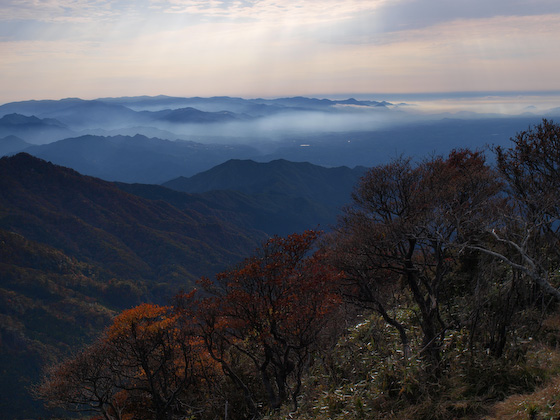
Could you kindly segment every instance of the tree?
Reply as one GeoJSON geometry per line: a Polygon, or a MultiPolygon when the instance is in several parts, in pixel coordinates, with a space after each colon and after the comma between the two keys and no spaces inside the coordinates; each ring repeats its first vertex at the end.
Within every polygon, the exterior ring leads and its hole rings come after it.
{"type": "Polygon", "coordinates": [[[56,407],[75,412],[98,412],[107,420],[122,420],[125,407],[124,401],[116,396],[120,393],[111,368],[115,356],[111,348],[102,341],[97,341],[62,363],[49,368],[41,384],[34,389],[34,393],[46,402],[49,407],[56,407]]]}
{"type": "Polygon", "coordinates": [[[197,352],[201,350],[197,346],[191,330],[183,325],[181,329],[177,324],[178,317],[171,312],[171,308],[148,304],[144,304],[119,314],[107,331],[105,338],[106,342],[119,357],[119,363],[113,367],[113,373],[117,379],[118,387],[126,391],[140,404],[146,403],[146,409],[155,420],[162,420],[170,418],[174,412],[182,410],[180,398],[185,389],[196,382],[196,369],[197,352]]]}
{"type": "Polygon", "coordinates": [[[248,405],[254,416],[258,416],[254,393],[238,368],[240,357],[250,362],[253,366],[265,391],[268,407],[278,409],[289,398],[296,410],[304,370],[310,362],[312,352],[318,349],[322,332],[328,318],[338,307],[339,299],[336,292],[338,272],[326,263],[323,253],[310,254],[319,233],[312,231],[307,231],[301,234],[294,234],[285,238],[275,237],[269,240],[256,255],[247,259],[236,268],[217,275],[215,283],[207,280],[201,282],[209,296],[202,301],[200,314],[203,334],[210,353],[222,366],[225,373],[243,390],[248,405]]]}
{"type": "Polygon", "coordinates": [[[372,168],[362,179],[353,195],[353,205],[346,209],[334,237],[332,256],[335,265],[344,270],[349,287],[346,292],[355,301],[376,311],[400,334],[405,359],[410,356],[410,329],[399,318],[397,310],[406,307],[408,302],[412,302],[413,319],[418,319],[422,334],[420,352],[426,359],[433,372],[437,374],[440,357],[440,347],[449,324],[441,315],[441,306],[449,288],[448,278],[456,259],[457,247],[484,216],[482,211],[501,189],[491,168],[485,164],[484,156],[479,152],[463,150],[451,152],[447,159],[436,157],[414,166],[409,159],[400,158],[388,164],[372,168]]]}
{"type": "Polygon", "coordinates": [[[492,247],[480,247],[476,248],[497,258],[523,273],[547,294],[560,301],[560,291],[551,284],[553,274],[559,263],[560,201],[558,194],[560,187],[560,126],[544,119],[541,124],[535,126],[531,129],[518,133],[512,140],[515,147],[508,149],[496,147],[498,170],[507,183],[508,198],[502,207],[499,221],[493,226],[486,225],[488,233],[496,244],[492,247]]]}
{"type": "Polygon", "coordinates": [[[205,352],[201,342],[194,336],[192,327],[182,318],[179,325],[179,316],[168,307],[144,304],[121,313],[98,340],[73,357],[62,363],[49,369],[43,381],[37,388],[37,394],[52,406],[77,411],[95,411],[101,413],[106,420],[121,420],[125,414],[134,414],[135,418],[171,419],[175,413],[189,413],[194,408],[186,398],[186,391],[198,381],[205,352]]]}

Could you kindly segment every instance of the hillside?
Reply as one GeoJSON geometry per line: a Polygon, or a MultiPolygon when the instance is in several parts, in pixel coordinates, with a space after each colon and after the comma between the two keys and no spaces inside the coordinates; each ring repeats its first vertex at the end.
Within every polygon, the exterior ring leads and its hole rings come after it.
{"type": "Polygon", "coordinates": [[[291,162],[284,160],[278,160],[267,163],[259,163],[249,160],[232,160],[189,178],[182,177],[163,183],[166,187],[179,191],[201,194],[202,198],[237,215],[246,215],[254,227],[272,234],[287,234],[317,226],[327,230],[335,224],[342,207],[350,202],[352,189],[360,177],[365,172],[365,168],[359,167],[352,169],[345,167],[327,168],[303,162],[291,162]]]}
{"type": "Polygon", "coordinates": [[[186,141],[172,141],[146,137],[142,135],[126,136],[100,136],[87,135],[74,138],[70,138],[44,145],[31,147],[25,152],[63,166],[71,167],[81,173],[112,181],[150,183],[160,183],[184,174],[193,174],[208,169],[233,157],[245,156],[257,153],[252,147],[242,145],[238,146],[208,145],[186,141]]]}
{"type": "Polygon", "coordinates": [[[103,327],[107,325],[116,313],[112,308],[126,307],[138,303],[138,297],[131,293],[133,284],[119,281],[108,272],[93,264],[83,262],[49,246],[29,240],[18,234],[0,229],[0,373],[0,411],[3,415],[18,418],[32,418],[43,412],[42,405],[29,397],[28,388],[39,376],[43,365],[52,363],[95,338],[103,327]]]}
{"type": "Polygon", "coordinates": [[[192,193],[197,193],[215,190],[234,190],[249,194],[281,193],[293,196],[306,196],[321,202],[337,204],[349,202],[349,192],[355,184],[357,178],[365,172],[365,168],[351,169],[347,167],[326,168],[305,162],[290,162],[286,160],[280,159],[266,163],[261,163],[250,160],[240,160],[232,159],[211,169],[195,175],[189,178],[182,177],[163,183],[164,186],[180,191],[192,193]]]}
{"type": "Polygon", "coordinates": [[[246,229],[256,229],[264,232],[268,235],[284,235],[305,230],[311,227],[328,230],[336,219],[336,211],[326,208],[321,204],[304,197],[294,197],[280,194],[274,195],[250,195],[236,191],[228,190],[211,191],[197,194],[189,194],[156,185],[115,183],[120,189],[145,198],[165,201],[179,208],[187,207],[211,215],[215,215],[221,219],[246,229]]]}
{"type": "Polygon", "coordinates": [[[166,202],[141,198],[124,192],[111,183],[82,175],[72,170],[51,164],[26,154],[0,158],[0,316],[2,320],[0,334],[0,354],[2,378],[0,382],[0,410],[4,415],[14,417],[37,415],[38,405],[32,404],[26,387],[36,380],[43,365],[91,340],[109,321],[115,312],[146,301],[166,302],[179,289],[189,289],[200,275],[209,275],[232,264],[251,252],[264,238],[263,234],[253,230],[239,228],[218,218],[217,209],[212,215],[201,213],[186,206],[180,210],[166,202]]]}
{"type": "Polygon", "coordinates": [[[16,136],[11,135],[0,139],[0,157],[3,156],[18,152],[23,150],[31,145],[23,140],[16,136]]]}
{"type": "Polygon", "coordinates": [[[13,157],[0,159],[0,202],[2,206],[0,228],[16,232],[29,239],[48,244],[62,250],[70,255],[103,265],[118,275],[154,281],[161,283],[173,279],[178,275],[189,280],[233,262],[254,248],[258,234],[242,232],[233,225],[224,223],[215,217],[205,215],[187,208],[180,210],[164,202],[148,200],[124,193],[113,184],[97,179],[83,176],[72,170],[51,164],[25,154],[20,154],[13,157]],[[188,272],[179,267],[190,267],[188,272]]]}

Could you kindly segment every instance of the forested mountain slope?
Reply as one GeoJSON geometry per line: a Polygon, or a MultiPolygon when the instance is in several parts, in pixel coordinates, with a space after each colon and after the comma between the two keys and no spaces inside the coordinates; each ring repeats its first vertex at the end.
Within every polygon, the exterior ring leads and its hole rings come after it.
{"type": "Polygon", "coordinates": [[[175,190],[198,194],[216,206],[222,206],[237,216],[243,216],[252,222],[251,226],[271,234],[288,234],[306,229],[319,227],[324,230],[328,230],[336,223],[336,219],[345,205],[350,202],[352,189],[367,168],[361,167],[352,168],[344,167],[328,168],[305,162],[291,162],[284,160],[277,160],[266,163],[260,163],[249,160],[231,160],[209,170],[188,178],[182,177],[168,181],[162,185],[175,190]]]}
{"type": "MultiPolygon", "coordinates": [[[[464,149],[416,162],[404,156],[370,169],[360,180],[335,230],[326,236],[314,231],[271,238],[242,263],[201,281],[199,290],[178,294],[169,306],[141,305],[121,313],[92,345],[52,369],[37,390],[48,406],[96,411],[106,418],[166,419],[186,418],[271,419],[409,419],[558,418],[558,384],[560,380],[559,263],[559,198],[560,127],[544,119],[543,123],[512,138],[513,148],[494,148],[496,166],[489,164],[483,152],[464,149]],[[88,392],[92,383],[103,385],[102,395],[88,392]]],[[[151,190],[154,197],[164,190],[151,190]]]]}
{"type": "Polygon", "coordinates": [[[73,170],[57,166],[25,154],[0,159],[0,364],[0,412],[8,418],[37,415],[38,406],[33,406],[26,387],[38,378],[42,365],[76,348],[98,334],[115,312],[146,301],[164,302],[181,288],[189,289],[199,276],[211,274],[236,262],[256,248],[264,238],[264,234],[250,229],[242,229],[217,217],[218,210],[211,215],[184,207],[180,210],[166,202],[141,198],[124,192],[111,183],[81,175],[73,170]]]}
{"type": "Polygon", "coordinates": [[[3,158],[0,162],[2,216],[0,220],[0,228],[16,232],[30,239],[54,246],[75,257],[102,264],[116,275],[161,283],[171,281],[178,276],[189,280],[233,262],[254,248],[257,243],[244,232],[213,217],[185,209],[180,210],[164,202],[143,199],[123,192],[113,184],[93,178],[83,176],[72,170],[56,166],[24,154],[9,158],[3,158]],[[188,271],[180,267],[189,267],[188,271]]]}
{"type": "Polygon", "coordinates": [[[40,375],[42,366],[60,359],[64,355],[91,341],[116,313],[114,309],[133,305],[139,298],[132,293],[133,285],[118,280],[98,266],[81,261],[49,246],[31,241],[16,233],[0,230],[0,373],[0,410],[3,418],[31,418],[43,412],[41,404],[30,397],[28,388],[40,375]]]}

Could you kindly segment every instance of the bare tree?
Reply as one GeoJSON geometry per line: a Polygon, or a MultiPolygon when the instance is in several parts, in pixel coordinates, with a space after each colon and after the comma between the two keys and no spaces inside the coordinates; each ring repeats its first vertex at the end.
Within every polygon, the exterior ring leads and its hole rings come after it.
{"type": "Polygon", "coordinates": [[[449,275],[455,262],[456,244],[462,242],[482,216],[481,209],[500,191],[500,186],[481,153],[464,150],[452,152],[447,159],[436,157],[414,166],[408,159],[400,158],[389,164],[372,168],[362,179],[353,196],[353,205],[347,208],[335,235],[333,257],[336,265],[345,271],[352,288],[348,289],[355,301],[366,304],[381,315],[400,335],[405,356],[410,356],[409,330],[396,316],[395,309],[401,308],[408,298],[415,304],[416,315],[423,334],[420,351],[436,372],[440,357],[440,346],[449,324],[442,317],[441,306],[449,275]]]}
{"type": "Polygon", "coordinates": [[[507,184],[507,197],[497,210],[501,214],[492,225],[487,225],[486,231],[494,246],[470,246],[497,258],[525,274],[546,293],[560,301],[560,292],[552,283],[555,271],[559,265],[560,199],[558,192],[560,188],[560,126],[544,119],[543,122],[529,130],[518,133],[512,140],[514,145],[512,149],[496,148],[498,170],[507,184]]]}

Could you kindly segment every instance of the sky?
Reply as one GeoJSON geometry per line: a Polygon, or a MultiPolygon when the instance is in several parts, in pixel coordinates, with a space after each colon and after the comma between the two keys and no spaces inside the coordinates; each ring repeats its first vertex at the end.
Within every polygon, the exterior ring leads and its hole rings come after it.
{"type": "Polygon", "coordinates": [[[301,95],[323,97],[345,94],[498,91],[560,91],[560,0],[122,0],[0,0],[0,103],[23,100],[147,95],[272,97],[301,95]]]}

